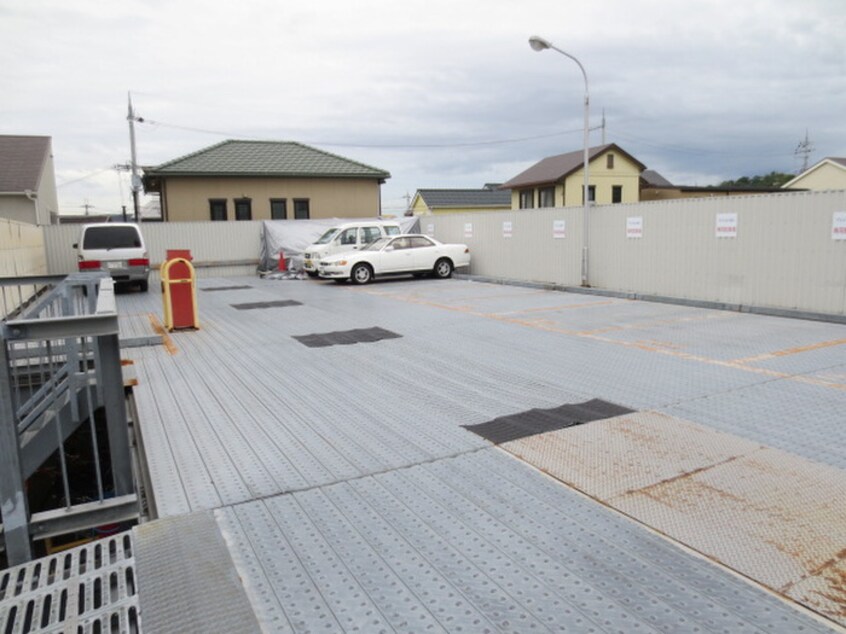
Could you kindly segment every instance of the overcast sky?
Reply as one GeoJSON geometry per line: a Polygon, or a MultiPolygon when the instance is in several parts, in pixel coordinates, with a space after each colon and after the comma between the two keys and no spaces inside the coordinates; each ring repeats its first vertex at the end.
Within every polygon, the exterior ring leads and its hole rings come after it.
{"type": "MultiPolygon", "coordinates": [[[[828,156],[846,156],[846,3],[842,0],[544,0],[465,2],[458,0],[287,0],[102,2],[97,0],[0,0],[0,134],[51,135],[62,213],[80,213],[86,201],[97,211],[115,212],[131,202],[128,177],[112,168],[130,159],[126,109],[129,90],[138,115],[147,121],[136,125],[138,164],[156,165],[229,138],[300,141],[391,172],[382,194],[385,213],[401,213],[417,188],[472,188],[507,180],[541,158],[582,148],[584,82],[576,64],[554,51],[533,52],[526,41],[537,33],[581,60],[590,80],[591,125],[599,125],[605,109],[606,137],[676,184],[703,185],[771,171],[796,172],[802,163],[793,153],[807,130],[814,148],[811,163],[828,156]]],[[[591,135],[592,146],[603,141],[599,130],[591,135]]]]}

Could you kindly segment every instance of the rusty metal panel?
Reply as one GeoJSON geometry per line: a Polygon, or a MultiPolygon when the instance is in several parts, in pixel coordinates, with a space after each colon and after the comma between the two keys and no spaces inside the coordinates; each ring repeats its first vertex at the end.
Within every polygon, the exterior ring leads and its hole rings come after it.
{"type": "Polygon", "coordinates": [[[642,412],[507,443],[502,447],[562,481],[719,562],[846,626],[846,506],[846,475],[845,471],[657,412],[642,412]]]}

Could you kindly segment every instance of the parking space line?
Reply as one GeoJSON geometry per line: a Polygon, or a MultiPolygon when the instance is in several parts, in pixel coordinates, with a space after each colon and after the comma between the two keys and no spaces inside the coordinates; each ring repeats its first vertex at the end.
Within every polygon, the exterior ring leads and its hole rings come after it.
{"type": "Polygon", "coordinates": [[[748,365],[734,360],[720,360],[669,348],[664,345],[646,341],[627,341],[571,329],[562,328],[554,321],[547,319],[522,319],[494,313],[484,313],[465,307],[458,307],[376,291],[366,290],[367,293],[401,301],[462,313],[467,315],[535,328],[540,330],[584,338],[620,346],[706,364],[729,368],[778,379],[784,379],[806,384],[846,391],[846,384],[800,375],[796,375],[748,365]]]}
{"type": "Polygon", "coordinates": [[[838,339],[836,340],[826,341],[777,351],[734,360],[735,363],[742,364],[753,363],[802,353],[846,344],[846,339],[838,339]]]}
{"type": "Polygon", "coordinates": [[[170,355],[174,355],[178,353],[178,349],[173,342],[167,331],[154,313],[149,313],[148,316],[154,330],[158,334],[162,337],[162,343],[163,345],[170,355]]]}

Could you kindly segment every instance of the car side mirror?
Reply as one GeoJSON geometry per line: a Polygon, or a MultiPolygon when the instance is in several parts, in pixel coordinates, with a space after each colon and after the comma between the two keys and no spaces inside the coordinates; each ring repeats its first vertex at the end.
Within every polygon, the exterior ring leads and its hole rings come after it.
{"type": "Polygon", "coordinates": [[[392,246],[387,246],[385,249],[386,252],[394,251],[395,249],[395,247],[391,245],[392,246]]]}

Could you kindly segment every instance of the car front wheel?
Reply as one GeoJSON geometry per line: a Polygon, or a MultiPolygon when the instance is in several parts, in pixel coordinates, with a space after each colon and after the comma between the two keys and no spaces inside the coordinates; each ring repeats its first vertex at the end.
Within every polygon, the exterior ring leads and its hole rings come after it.
{"type": "Polygon", "coordinates": [[[444,279],[452,277],[453,267],[452,263],[449,259],[443,258],[437,261],[434,267],[434,273],[437,278],[444,279]]]}
{"type": "Polygon", "coordinates": [[[372,280],[373,275],[372,270],[368,264],[360,263],[353,267],[351,274],[351,281],[357,284],[366,284],[372,280]]]}

